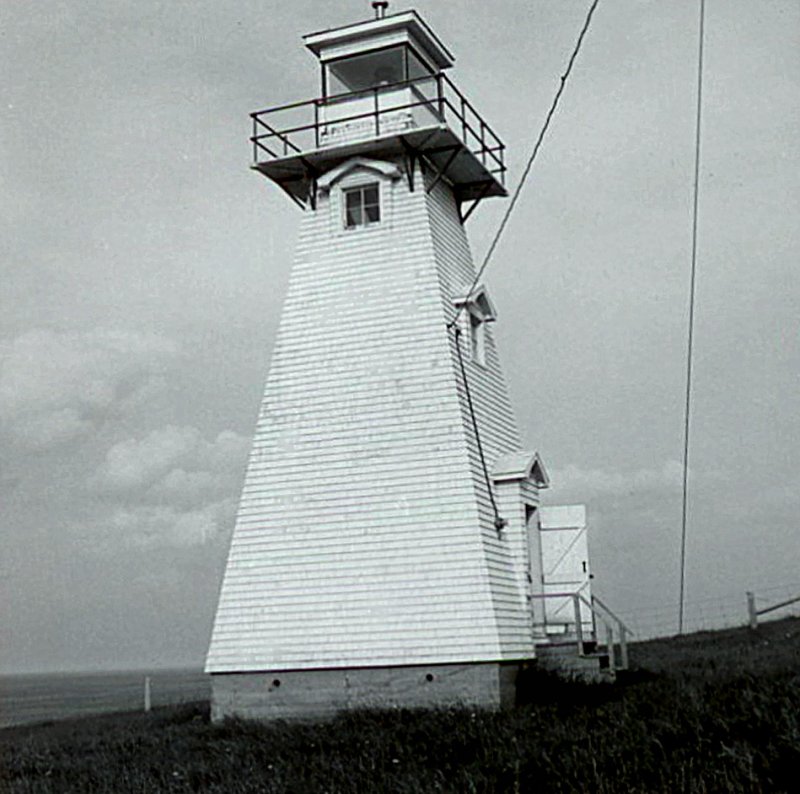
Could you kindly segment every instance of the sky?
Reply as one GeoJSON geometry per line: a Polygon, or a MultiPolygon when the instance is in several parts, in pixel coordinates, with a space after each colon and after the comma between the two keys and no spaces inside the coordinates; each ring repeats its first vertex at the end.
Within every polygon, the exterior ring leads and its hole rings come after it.
{"type": "MultiPolygon", "coordinates": [[[[249,169],[249,111],[318,95],[318,69],[300,36],[372,16],[366,0],[169,0],[43,0],[0,4],[0,450],[0,673],[202,665],[254,424],[287,282],[301,212],[279,189],[249,169]]],[[[543,148],[485,278],[500,318],[494,328],[525,446],[538,449],[552,477],[545,502],[587,504],[595,590],[641,635],[676,631],[699,3],[694,0],[601,0],[543,148]]],[[[761,604],[800,592],[800,333],[800,232],[800,5],[794,0],[707,0],[687,561],[687,624],[691,629],[745,618],[745,590],[754,590],[761,604]]],[[[414,5],[457,57],[451,77],[508,145],[509,183],[515,185],[550,103],[589,4],[588,0],[420,0],[414,5]]],[[[492,198],[468,220],[476,260],[485,252],[506,204],[492,198]]],[[[393,1],[390,12],[413,7],[393,1]]]]}

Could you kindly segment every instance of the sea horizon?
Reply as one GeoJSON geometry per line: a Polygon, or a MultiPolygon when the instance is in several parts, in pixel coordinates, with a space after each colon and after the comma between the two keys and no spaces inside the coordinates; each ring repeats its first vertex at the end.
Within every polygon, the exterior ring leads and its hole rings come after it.
{"type": "Polygon", "coordinates": [[[210,699],[210,680],[200,667],[191,667],[147,668],[126,670],[38,673],[0,673],[0,728],[104,713],[143,710],[145,678],[150,677],[150,700],[153,707],[210,699]]]}

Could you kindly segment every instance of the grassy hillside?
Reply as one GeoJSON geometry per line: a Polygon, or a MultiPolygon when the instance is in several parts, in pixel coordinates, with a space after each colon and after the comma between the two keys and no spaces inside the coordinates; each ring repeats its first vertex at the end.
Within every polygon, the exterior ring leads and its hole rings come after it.
{"type": "Polygon", "coordinates": [[[527,702],[510,711],[495,713],[459,709],[431,713],[407,711],[350,714],[325,724],[264,726],[233,721],[220,726],[209,725],[206,705],[161,710],[150,714],[117,715],[0,731],[0,790],[7,792],[298,792],[642,792],[794,792],[800,789],[800,619],[791,619],[764,625],[756,633],[743,629],[633,645],[631,676],[613,686],[567,684],[533,672],[527,679],[527,702]]]}

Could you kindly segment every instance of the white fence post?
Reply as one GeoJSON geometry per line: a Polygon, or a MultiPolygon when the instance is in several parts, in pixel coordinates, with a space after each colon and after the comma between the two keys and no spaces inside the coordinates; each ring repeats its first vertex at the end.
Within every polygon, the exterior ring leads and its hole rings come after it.
{"type": "Polygon", "coordinates": [[[620,642],[621,669],[627,670],[629,666],[628,650],[627,645],[627,628],[621,624],[619,626],[620,642]]]}
{"type": "Polygon", "coordinates": [[[144,683],[144,712],[150,712],[151,708],[151,681],[150,676],[145,676],[144,683]]]}
{"type": "Polygon", "coordinates": [[[747,597],[747,601],[749,624],[750,629],[756,629],[758,625],[758,617],[755,604],[755,597],[753,592],[747,591],[746,595],[747,597]]]}
{"type": "Polygon", "coordinates": [[[612,625],[604,620],[606,635],[606,642],[609,660],[609,670],[613,672],[617,669],[616,658],[614,634],[612,625]]]}

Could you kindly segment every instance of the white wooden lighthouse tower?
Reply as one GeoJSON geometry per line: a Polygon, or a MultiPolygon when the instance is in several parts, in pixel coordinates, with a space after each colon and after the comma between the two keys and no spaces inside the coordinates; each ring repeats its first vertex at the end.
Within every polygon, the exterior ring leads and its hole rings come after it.
{"type": "MultiPolygon", "coordinates": [[[[463,223],[480,200],[505,194],[503,144],[444,73],[454,62],[448,50],[415,11],[384,15],[385,3],[376,3],[376,19],[306,36],[304,42],[321,63],[322,89],[319,99],[253,114],[255,167],[304,208],[298,244],[221,590],[206,667],[213,676],[213,714],[267,718],[321,715],[348,707],[469,703],[497,706],[513,699],[516,670],[547,634],[538,491],[549,482],[537,454],[522,450],[491,330],[497,315],[484,285],[470,291],[475,273],[463,223]]],[[[589,585],[585,560],[577,589],[589,585]]],[[[560,619],[551,607],[550,627],[560,619]]]]}

